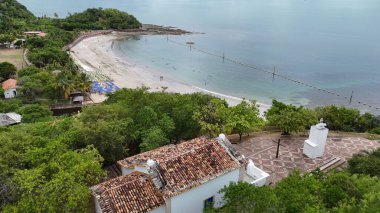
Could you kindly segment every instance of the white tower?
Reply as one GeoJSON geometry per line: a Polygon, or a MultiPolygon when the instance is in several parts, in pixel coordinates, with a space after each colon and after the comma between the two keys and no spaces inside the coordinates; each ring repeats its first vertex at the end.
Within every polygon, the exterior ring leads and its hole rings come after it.
{"type": "Polygon", "coordinates": [[[315,158],[320,157],[324,155],[325,148],[328,134],[328,130],[325,123],[323,123],[323,118],[321,118],[320,123],[314,126],[311,126],[309,137],[309,139],[305,140],[304,144],[303,153],[310,158],[314,159],[315,158]]]}

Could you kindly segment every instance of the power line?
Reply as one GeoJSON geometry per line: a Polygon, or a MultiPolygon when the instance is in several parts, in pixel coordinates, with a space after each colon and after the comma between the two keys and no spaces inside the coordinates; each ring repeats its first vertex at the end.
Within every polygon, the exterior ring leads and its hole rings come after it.
{"type": "Polygon", "coordinates": [[[342,95],[338,93],[324,89],[308,83],[293,79],[284,75],[282,75],[278,73],[276,73],[276,69],[275,67],[273,71],[266,70],[253,65],[247,64],[232,58],[226,57],[224,53],[221,55],[216,54],[199,48],[194,46],[194,42],[190,45],[185,44],[172,40],[168,37],[167,36],[166,40],[171,43],[188,48],[190,46],[191,50],[194,50],[204,54],[209,55],[213,57],[220,58],[224,61],[223,62],[227,61],[232,63],[236,65],[262,72],[270,75],[273,77],[273,81],[275,76],[287,81],[288,81],[308,87],[317,90],[321,92],[327,93],[331,95],[337,96],[337,97],[346,99],[350,104],[354,102],[355,102],[360,105],[361,105],[378,110],[379,108],[375,106],[363,102],[353,98],[353,91],[350,97],[342,95]]]}

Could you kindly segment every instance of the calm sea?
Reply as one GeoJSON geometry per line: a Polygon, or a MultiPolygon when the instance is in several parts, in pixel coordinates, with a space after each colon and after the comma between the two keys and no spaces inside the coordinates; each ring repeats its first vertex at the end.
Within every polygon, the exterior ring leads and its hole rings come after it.
{"type": "Polygon", "coordinates": [[[323,92],[319,90],[277,78],[259,71],[238,66],[226,61],[168,42],[165,36],[149,36],[117,43],[117,51],[128,56],[137,62],[143,63],[164,73],[187,83],[210,90],[238,97],[253,98],[268,104],[273,98],[289,103],[310,106],[333,104],[345,105],[380,114],[374,107],[380,108],[380,29],[379,25],[380,15],[380,0],[374,0],[74,0],[19,0],[38,16],[46,15],[51,16],[56,12],[60,17],[92,7],[115,8],[126,11],[136,16],[141,22],[169,26],[174,26],[191,31],[206,33],[187,36],[171,36],[170,39],[183,44],[190,41],[195,43],[195,47],[238,60],[247,64],[271,71],[276,67],[276,73],[340,94],[340,97],[323,92]],[[341,96],[349,97],[354,90],[352,103],[341,96]],[[359,102],[375,106],[371,108],[358,103],[359,102]]]}

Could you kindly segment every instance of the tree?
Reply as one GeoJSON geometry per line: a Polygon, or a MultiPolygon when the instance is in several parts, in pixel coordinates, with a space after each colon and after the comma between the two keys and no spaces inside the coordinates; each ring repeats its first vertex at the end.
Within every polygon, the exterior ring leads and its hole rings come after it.
{"type": "Polygon", "coordinates": [[[16,74],[17,69],[13,64],[6,62],[2,62],[4,63],[0,63],[0,76],[3,80],[7,80],[8,79],[16,74]]]}
{"type": "Polygon", "coordinates": [[[324,107],[319,107],[315,109],[318,118],[323,118],[325,122],[330,130],[350,131],[354,131],[354,130],[360,117],[360,111],[356,109],[352,109],[343,107],[331,106],[328,106],[324,107]]]}
{"type": "Polygon", "coordinates": [[[280,202],[277,197],[273,188],[265,186],[263,187],[256,187],[248,183],[244,182],[239,182],[237,183],[230,183],[229,187],[225,187],[220,191],[224,194],[223,201],[226,204],[221,208],[216,211],[218,212],[225,213],[231,212],[242,213],[246,213],[277,212],[281,212],[280,202]]]}
{"type": "Polygon", "coordinates": [[[142,142],[140,145],[140,148],[141,152],[144,152],[152,150],[160,147],[164,145],[168,144],[169,140],[166,136],[164,132],[158,127],[153,127],[151,128],[145,132],[143,137],[142,142]]]}
{"type": "Polygon", "coordinates": [[[22,70],[22,77],[19,78],[19,84],[23,86],[20,89],[23,95],[29,98],[33,99],[37,97],[46,97],[54,99],[57,95],[56,82],[55,75],[49,72],[40,70],[36,68],[31,68],[29,69],[27,68],[22,70]]]}
{"type": "Polygon", "coordinates": [[[224,132],[228,133],[229,131],[227,124],[227,122],[229,118],[229,110],[226,102],[215,98],[210,101],[207,106],[203,106],[199,109],[194,112],[194,114],[193,118],[197,121],[201,128],[202,132],[203,132],[209,135],[209,137],[214,137],[223,132],[224,132]]]}
{"type": "Polygon", "coordinates": [[[259,117],[259,109],[254,100],[253,100],[249,102],[243,100],[240,104],[235,106],[230,109],[231,113],[229,119],[228,125],[230,125],[232,129],[232,132],[235,133],[239,134],[240,142],[244,133],[248,133],[252,131],[258,130],[260,126],[262,126],[264,123],[263,119],[259,117]]]}
{"type": "Polygon", "coordinates": [[[0,113],[5,113],[17,111],[17,109],[21,107],[22,106],[22,102],[20,100],[16,99],[10,99],[8,100],[0,100],[0,113]]]}
{"type": "Polygon", "coordinates": [[[0,34],[0,44],[3,43],[9,43],[9,44],[15,40],[16,38],[16,37],[10,34],[0,34]]]}
{"type": "Polygon", "coordinates": [[[24,68],[17,71],[18,77],[20,78],[26,76],[30,76],[38,73],[42,71],[43,70],[41,70],[38,68],[33,66],[29,66],[29,67],[24,68]]]}
{"type": "Polygon", "coordinates": [[[314,207],[318,206],[318,208],[324,206],[320,197],[320,192],[323,184],[311,175],[307,174],[301,176],[299,172],[295,171],[287,177],[278,183],[275,189],[275,193],[280,200],[281,204],[284,208],[285,212],[305,212],[306,208],[314,207]]]}
{"type": "MultiPolygon", "coordinates": [[[[12,212],[16,209],[21,212],[37,212],[41,211],[50,212],[83,212],[87,210],[90,194],[89,186],[98,182],[100,177],[104,175],[104,171],[102,171],[100,163],[102,159],[94,148],[92,147],[76,151],[70,151],[57,144],[48,146],[35,150],[44,154],[55,152],[58,154],[51,155],[49,161],[45,164],[36,165],[33,169],[21,170],[17,172],[14,178],[19,187],[20,193],[20,199],[15,205],[7,206],[3,212],[12,212]],[[51,150],[56,148],[56,151],[51,150]]],[[[52,143],[57,143],[53,141],[52,143]]]]}
{"type": "Polygon", "coordinates": [[[354,155],[348,162],[348,169],[353,175],[354,173],[361,174],[366,174],[372,176],[376,176],[380,178],[380,148],[378,148],[378,149],[371,152],[363,151],[359,153],[354,155]]]}
{"type": "Polygon", "coordinates": [[[26,105],[18,109],[17,112],[21,114],[22,116],[22,122],[29,123],[38,122],[47,121],[51,119],[52,113],[48,107],[43,105],[37,104],[32,104],[30,105],[26,105]]]}
{"type": "Polygon", "coordinates": [[[288,134],[291,132],[299,132],[303,131],[310,126],[316,123],[317,119],[313,111],[302,107],[298,107],[291,105],[287,105],[283,103],[273,100],[272,106],[265,114],[266,117],[270,124],[274,125],[282,130],[284,134],[288,134]]]}

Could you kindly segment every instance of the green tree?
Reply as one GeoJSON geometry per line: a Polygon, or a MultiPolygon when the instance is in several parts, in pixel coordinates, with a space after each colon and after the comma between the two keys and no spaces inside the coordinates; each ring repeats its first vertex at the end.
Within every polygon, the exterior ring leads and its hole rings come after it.
{"type": "Polygon", "coordinates": [[[18,77],[20,78],[26,76],[30,76],[38,73],[42,71],[38,68],[33,66],[29,66],[29,67],[24,68],[17,71],[18,77]]]}
{"type": "Polygon", "coordinates": [[[4,63],[0,63],[0,76],[3,80],[7,80],[8,79],[16,74],[17,68],[12,64],[8,62],[2,62],[4,63]]]}
{"type": "Polygon", "coordinates": [[[44,105],[36,104],[32,104],[30,105],[26,105],[18,109],[17,112],[21,114],[22,116],[22,122],[29,123],[38,122],[47,121],[51,119],[52,113],[48,107],[44,105]]]}
{"type": "Polygon", "coordinates": [[[231,184],[220,191],[224,194],[223,200],[226,204],[221,208],[215,211],[218,212],[225,212],[248,213],[277,212],[281,212],[280,202],[277,197],[273,188],[265,186],[263,187],[256,187],[248,183],[244,182],[240,182],[236,183],[229,183],[231,184]]]}
{"type": "Polygon", "coordinates": [[[278,183],[275,189],[275,193],[281,202],[281,206],[285,207],[285,212],[305,212],[305,210],[311,207],[316,207],[320,208],[323,204],[321,200],[320,193],[322,187],[322,183],[311,175],[307,175],[301,176],[299,172],[294,172],[278,183]]]}
{"type": "Polygon", "coordinates": [[[353,174],[366,174],[372,176],[376,176],[380,178],[380,148],[371,152],[365,151],[363,151],[354,155],[348,162],[348,170],[353,174]]]}
{"type": "Polygon", "coordinates": [[[211,100],[208,104],[208,105],[203,106],[199,109],[194,112],[194,116],[193,118],[197,121],[201,128],[202,132],[208,134],[209,137],[214,137],[223,132],[228,133],[230,132],[227,125],[227,122],[229,118],[229,110],[228,106],[226,102],[216,98],[211,100]]]}
{"type": "Polygon", "coordinates": [[[229,122],[228,122],[232,129],[232,132],[238,134],[241,142],[242,136],[245,133],[249,134],[248,133],[252,131],[257,131],[264,123],[263,119],[259,117],[259,109],[254,100],[253,100],[249,102],[243,101],[239,104],[233,107],[231,107],[231,113],[229,117],[229,122]]]}
{"type": "MultiPolygon", "coordinates": [[[[98,182],[100,177],[104,175],[100,163],[102,159],[94,148],[90,147],[76,151],[69,151],[60,145],[56,146],[48,146],[35,150],[43,154],[50,154],[54,149],[58,149],[56,154],[50,155],[50,161],[46,164],[41,164],[31,169],[23,170],[18,171],[14,179],[18,183],[20,192],[20,200],[14,205],[9,206],[4,209],[4,212],[12,212],[16,209],[20,212],[38,212],[42,211],[49,212],[83,212],[87,210],[88,204],[90,197],[90,192],[88,187],[98,182]]],[[[50,144],[56,142],[50,142],[50,144]]]]}
{"type": "Polygon", "coordinates": [[[13,112],[15,111],[22,106],[22,102],[20,100],[16,99],[11,99],[7,100],[0,100],[0,113],[4,113],[13,112]]]}
{"type": "Polygon", "coordinates": [[[300,132],[305,131],[305,129],[317,122],[317,118],[312,110],[307,109],[302,107],[298,107],[291,105],[287,105],[283,103],[273,100],[272,106],[265,114],[266,117],[269,123],[283,130],[284,134],[288,134],[291,132],[300,132]]]}
{"type": "Polygon", "coordinates": [[[354,131],[354,130],[360,117],[360,113],[359,110],[342,107],[332,106],[327,106],[325,107],[319,107],[315,109],[318,118],[323,118],[325,122],[330,130],[350,131],[354,131]]]}
{"type": "Polygon", "coordinates": [[[166,136],[164,132],[158,127],[153,127],[143,133],[145,134],[144,135],[142,139],[142,143],[140,144],[140,148],[141,152],[144,152],[152,150],[160,147],[164,145],[168,144],[169,140],[166,136]]]}

